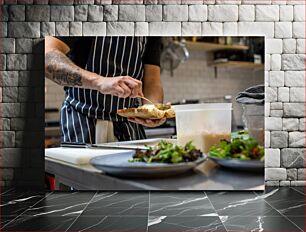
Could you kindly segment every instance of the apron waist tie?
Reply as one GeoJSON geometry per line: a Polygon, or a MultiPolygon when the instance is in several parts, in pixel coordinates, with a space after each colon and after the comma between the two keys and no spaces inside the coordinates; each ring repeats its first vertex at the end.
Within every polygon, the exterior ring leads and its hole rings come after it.
{"type": "Polygon", "coordinates": [[[102,143],[116,142],[118,141],[114,134],[113,122],[112,121],[104,120],[97,119],[96,123],[95,134],[95,141],[97,144],[102,143]]]}

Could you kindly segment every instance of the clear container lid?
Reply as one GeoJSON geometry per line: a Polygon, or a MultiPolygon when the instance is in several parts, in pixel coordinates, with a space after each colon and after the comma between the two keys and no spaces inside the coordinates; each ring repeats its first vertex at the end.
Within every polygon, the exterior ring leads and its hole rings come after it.
{"type": "Polygon", "coordinates": [[[203,103],[199,104],[194,104],[178,105],[174,105],[173,107],[175,111],[179,111],[202,110],[232,110],[232,103],[203,103]]]}

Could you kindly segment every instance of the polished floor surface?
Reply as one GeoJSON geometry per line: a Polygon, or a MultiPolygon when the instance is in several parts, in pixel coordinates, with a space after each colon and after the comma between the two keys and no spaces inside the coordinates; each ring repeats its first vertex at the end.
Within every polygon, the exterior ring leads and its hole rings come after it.
{"type": "Polygon", "coordinates": [[[288,188],[267,188],[265,192],[205,192],[201,191],[193,192],[55,192],[51,193],[24,191],[13,189],[1,189],[1,231],[61,231],[144,232],[198,232],[207,231],[211,232],[232,231],[251,231],[286,232],[305,231],[305,187],[288,188]]]}

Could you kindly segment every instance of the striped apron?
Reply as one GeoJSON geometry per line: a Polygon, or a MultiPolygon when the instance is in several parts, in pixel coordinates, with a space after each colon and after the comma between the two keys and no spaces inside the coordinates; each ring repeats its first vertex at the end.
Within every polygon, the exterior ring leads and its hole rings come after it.
{"type": "MultiPolygon", "coordinates": [[[[105,120],[113,122],[114,135],[118,141],[123,141],[143,139],[146,137],[143,127],[141,125],[130,122],[115,113],[119,109],[140,106],[137,98],[121,98],[111,95],[102,94],[95,90],[73,87],[65,87],[65,98],[61,110],[61,142],[68,142],[95,143],[95,129],[97,120],[105,120]]],[[[143,64],[142,59],[148,39],[144,37],[96,37],[93,41],[86,66],[86,69],[108,78],[127,75],[139,80],[143,80],[143,64]]]]}

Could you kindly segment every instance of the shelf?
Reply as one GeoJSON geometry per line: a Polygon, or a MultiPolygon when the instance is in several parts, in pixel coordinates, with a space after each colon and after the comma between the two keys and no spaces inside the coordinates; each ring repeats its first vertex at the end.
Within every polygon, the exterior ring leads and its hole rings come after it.
{"type": "Polygon", "coordinates": [[[196,42],[186,41],[186,44],[187,48],[196,50],[200,50],[208,52],[210,52],[222,50],[248,50],[249,47],[244,45],[224,45],[215,43],[201,42],[196,42]]]}
{"type": "Polygon", "coordinates": [[[229,67],[234,68],[232,67],[243,68],[262,69],[264,68],[264,64],[259,64],[251,62],[243,61],[230,61],[226,62],[214,63],[209,63],[208,66],[221,68],[225,68],[229,67]]]}

